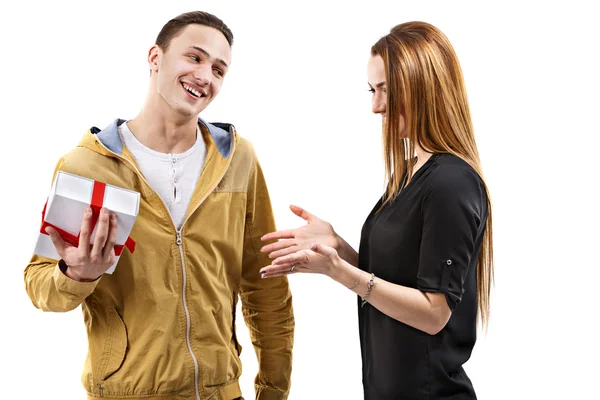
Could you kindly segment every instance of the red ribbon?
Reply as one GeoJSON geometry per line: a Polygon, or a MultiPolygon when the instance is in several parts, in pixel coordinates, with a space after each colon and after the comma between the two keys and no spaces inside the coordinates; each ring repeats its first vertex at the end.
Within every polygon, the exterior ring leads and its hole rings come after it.
{"type": "MultiPolygon", "coordinates": [[[[101,182],[94,181],[91,203],[90,206],[92,210],[92,215],[91,219],[90,232],[93,232],[94,229],[99,217],[100,210],[102,209],[106,184],[101,182]]],[[[40,230],[41,233],[48,235],[46,231],[45,232],[46,227],[51,227],[56,230],[62,239],[73,246],[78,247],[79,243],[80,233],[76,236],[73,235],[61,229],[60,228],[45,221],[44,218],[46,211],[47,201],[42,212],[42,222],[40,230]]],[[[125,246],[132,254],[135,250],[135,241],[128,237],[124,245],[114,245],[115,256],[120,256],[122,253],[125,246]]]]}

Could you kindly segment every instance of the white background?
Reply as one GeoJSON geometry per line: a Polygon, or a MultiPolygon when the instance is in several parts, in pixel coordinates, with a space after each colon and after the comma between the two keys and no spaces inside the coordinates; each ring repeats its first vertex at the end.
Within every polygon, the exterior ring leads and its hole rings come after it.
{"type": "MultiPolygon", "coordinates": [[[[133,118],[143,103],[148,81],[146,55],[163,23],[180,13],[200,8],[220,16],[234,32],[233,63],[221,94],[202,115],[207,120],[234,123],[240,134],[252,141],[265,171],[279,228],[297,227],[301,222],[287,208],[290,203],[298,204],[331,222],[339,233],[357,247],[362,222],[383,190],[380,119],[371,113],[365,73],[370,46],[395,24],[420,19],[438,26],[451,40],[462,64],[484,170],[493,199],[496,278],[489,333],[480,336],[466,369],[481,399],[562,399],[597,398],[599,344],[596,328],[600,260],[597,229],[599,222],[597,186],[599,64],[597,55],[600,27],[589,2],[498,2],[494,5],[462,2],[398,1],[335,5],[329,2],[234,3],[222,1],[109,2],[19,1],[0,5],[1,60],[0,86],[2,134],[1,246],[3,271],[0,290],[1,304],[0,399],[80,399],[85,396],[79,380],[87,346],[81,312],[43,313],[32,306],[25,292],[22,273],[29,259],[56,160],[75,145],[89,126],[105,127],[113,118],[133,118]]],[[[297,327],[290,399],[362,399],[361,373],[355,295],[324,276],[295,276],[291,278],[297,327]]],[[[258,367],[242,319],[237,322],[244,366],[241,382],[245,397],[253,398],[253,379],[258,367]]]]}

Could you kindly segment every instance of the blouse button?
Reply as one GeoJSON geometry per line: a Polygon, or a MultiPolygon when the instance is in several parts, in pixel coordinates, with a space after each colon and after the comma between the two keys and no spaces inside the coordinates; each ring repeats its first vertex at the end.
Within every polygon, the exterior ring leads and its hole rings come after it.
{"type": "Polygon", "coordinates": [[[450,259],[449,258],[446,262],[446,263],[448,266],[452,265],[452,260],[450,259]]]}

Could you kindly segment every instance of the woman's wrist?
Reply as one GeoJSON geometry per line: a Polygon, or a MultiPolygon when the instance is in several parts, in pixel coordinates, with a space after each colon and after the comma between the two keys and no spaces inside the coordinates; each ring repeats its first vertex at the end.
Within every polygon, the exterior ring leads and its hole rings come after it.
{"type": "Polygon", "coordinates": [[[336,281],[350,289],[356,288],[356,281],[360,279],[361,271],[357,268],[354,267],[338,256],[333,265],[333,267],[329,275],[332,279],[336,281]]]}
{"type": "Polygon", "coordinates": [[[342,237],[335,233],[335,240],[334,238],[335,245],[333,246],[336,250],[341,258],[353,266],[354,261],[352,255],[354,251],[351,247],[342,237]]]}
{"type": "Polygon", "coordinates": [[[344,242],[342,238],[334,231],[333,235],[334,235],[333,243],[332,247],[337,251],[341,258],[341,254],[343,251],[343,246],[344,242]]]}

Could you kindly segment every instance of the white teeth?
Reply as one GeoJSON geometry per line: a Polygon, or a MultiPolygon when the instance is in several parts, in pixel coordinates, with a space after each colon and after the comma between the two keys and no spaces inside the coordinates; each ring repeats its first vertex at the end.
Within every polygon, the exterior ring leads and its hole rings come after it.
{"type": "Polygon", "coordinates": [[[184,88],[195,95],[195,96],[200,97],[201,97],[201,93],[189,86],[185,84],[184,83],[184,88]]]}

